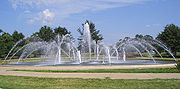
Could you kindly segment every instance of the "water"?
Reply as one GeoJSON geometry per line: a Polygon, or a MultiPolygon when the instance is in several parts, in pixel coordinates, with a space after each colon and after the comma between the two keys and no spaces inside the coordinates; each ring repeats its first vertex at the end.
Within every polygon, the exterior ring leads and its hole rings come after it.
{"type": "Polygon", "coordinates": [[[154,63],[154,61],[150,60],[135,60],[137,59],[131,60],[127,59],[126,61],[113,59],[112,60],[110,65],[108,61],[89,61],[81,63],[77,62],[73,62],[73,61],[66,62],[59,64],[54,63],[53,61],[43,62],[37,61],[39,62],[33,62],[35,61],[30,62],[26,62],[12,63],[7,64],[7,65],[11,65],[24,66],[107,66],[111,65],[112,66],[127,65],[150,65],[165,64],[171,64],[176,62],[172,60],[171,61],[169,60],[170,61],[159,60],[155,61],[158,63],[154,63]]]}
{"type": "MultiPolygon", "coordinates": [[[[9,60],[11,60],[18,52],[22,52],[17,62],[15,63],[11,63],[8,65],[14,65],[12,64],[19,65],[32,65],[36,66],[53,65],[118,65],[147,64],[166,64],[175,62],[176,60],[175,58],[169,49],[161,42],[157,40],[148,39],[132,38],[125,38],[122,40],[113,45],[108,45],[101,42],[96,43],[91,37],[90,29],[88,23],[84,23],[83,30],[82,39],[80,44],[81,48],[79,49],[74,45],[75,43],[74,38],[70,35],[69,34],[62,36],[58,35],[53,39],[48,42],[46,42],[37,37],[31,38],[35,40],[33,40],[28,44],[27,44],[20,48],[11,56],[9,60]],[[156,52],[161,57],[162,57],[158,50],[154,47],[154,45],[158,46],[162,48],[170,54],[175,61],[170,61],[156,60],[152,55],[156,52]],[[35,55],[39,57],[39,60],[37,61],[22,62],[22,61],[26,61],[30,55],[35,55]],[[136,57],[143,57],[143,54],[148,54],[150,60],[148,59],[149,60],[136,59],[136,57]]],[[[7,55],[5,59],[6,60],[11,52],[12,52],[17,45],[23,41],[19,40],[13,47],[7,55]]]]}
{"type": "Polygon", "coordinates": [[[19,43],[23,41],[23,39],[22,39],[17,42],[15,44],[8,53],[6,57],[5,58],[4,63],[7,59],[7,58],[9,55],[19,43]]]}
{"type": "Polygon", "coordinates": [[[89,27],[89,24],[87,23],[85,23],[84,27],[83,36],[83,40],[84,44],[83,45],[87,44],[89,53],[90,61],[91,59],[91,35],[89,27]]]}

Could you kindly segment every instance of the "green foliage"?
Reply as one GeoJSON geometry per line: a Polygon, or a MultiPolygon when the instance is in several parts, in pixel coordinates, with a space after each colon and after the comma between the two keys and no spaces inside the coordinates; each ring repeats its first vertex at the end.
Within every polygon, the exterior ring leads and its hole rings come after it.
{"type": "Polygon", "coordinates": [[[106,81],[108,79],[112,79],[109,77],[105,77],[106,81]]]}
{"type": "MultiPolygon", "coordinates": [[[[95,27],[95,24],[91,22],[90,23],[87,19],[85,23],[88,23],[89,25],[91,36],[92,40],[95,40],[96,44],[97,43],[102,40],[103,40],[103,38],[102,34],[98,33],[101,31],[99,29],[98,31],[95,27]]],[[[77,31],[79,32],[81,36],[77,39],[79,40],[78,46],[78,49],[81,49],[82,40],[83,32],[84,29],[81,30],[80,27],[77,31]]],[[[82,24],[83,26],[85,25],[83,24],[82,24]]]]}
{"type": "Polygon", "coordinates": [[[15,42],[16,42],[24,38],[24,35],[21,33],[16,32],[18,31],[14,31],[12,35],[14,43],[15,42]]]}
{"type": "Polygon", "coordinates": [[[96,88],[101,89],[178,89],[180,86],[180,80],[178,79],[147,79],[143,80],[133,79],[126,79],[128,80],[122,79],[89,79],[71,78],[46,78],[28,77],[10,76],[0,76],[0,88],[5,89],[98,89],[96,88]]]}
{"type": "Polygon", "coordinates": [[[154,38],[150,35],[145,35],[143,38],[146,40],[152,39],[154,38]]]}
{"type": "MultiPolygon", "coordinates": [[[[8,33],[4,32],[2,32],[4,31],[0,29],[0,34],[1,32],[0,37],[0,58],[3,58],[1,59],[5,58],[5,57],[16,42],[24,38],[25,36],[21,33],[19,33],[19,32],[15,30],[12,35],[8,33]]],[[[62,36],[63,35],[70,34],[70,32],[68,32],[66,28],[63,28],[59,26],[58,28],[53,29],[47,26],[43,26],[39,31],[40,32],[36,32],[32,35],[31,36],[39,37],[43,40],[45,41],[49,41],[49,40],[54,38],[54,36],[58,34],[62,36]]],[[[33,39],[31,37],[27,37],[26,39],[21,42],[17,45],[12,53],[13,53],[23,46],[24,45],[30,43],[33,39]]],[[[37,54],[36,55],[32,54],[34,55],[31,55],[31,57],[38,57],[39,55],[38,53],[40,52],[33,52],[37,54]]],[[[18,56],[21,54],[19,53],[18,52],[16,56],[18,56]]],[[[10,56],[12,55],[11,53],[10,56]]]]}
{"type": "Polygon", "coordinates": [[[63,28],[59,26],[59,27],[54,29],[54,31],[55,35],[59,34],[60,36],[68,34],[70,34],[70,32],[68,32],[68,31],[65,27],[63,28]]]}
{"type": "Polygon", "coordinates": [[[138,34],[134,37],[139,38],[143,38],[143,35],[139,34],[141,35],[138,34]]]}
{"type": "Polygon", "coordinates": [[[16,71],[23,71],[38,72],[48,72],[63,73],[180,73],[180,71],[179,71],[175,68],[148,68],[146,69],[99,69],[85,70],[13,70],[16,71]]]}
{"type": "Polygon", "coordinates": [[[4,32],[2,31],[4,30],[0,29],[0,33],[4,32]]]}
{"type": "Polygon", "coordinates": [[[170,48],[174,55],[176,56],[176,52],[180,51],[180,39],[179,41],[180,37],[180,28],[177,26],[173,24],[169,24],[171,25],[167,25],[164,30],[164,31],[159,34],[156,39],[163,41],[163,43],[165,43],[166,44],[168,48],[170,48]]]}
{"type": "Polygon", "coordinates": [[[142,53],[142,56],[145,57],[149,57],[149,54],[147,53],[142,53]]]}
{"type": "Polygon", "coordinates": [[[15,43],[13,40],[13,37],[8,33],[4,32],[0,37],[1,38],[0,41],[0,58],[4,58],[9,51],[15,43]]]}
{"type": "Polygon", "coordinates": [[[45,27],[41,27],[40,31],[36,34],[38,34],[38,38],[39,36],[42,40],[47,41],[48,41],[54,37],[54,34],[52,28],[51,28],[47,26],[43,26],[45,27]]]}
{"type": "Polygon", "coordinates": [[[103,40],[103,38],[102,34],[99,34],[100,30],[98,30],[95,28],[95,24],[91,22],[90,23],[87,19],[87,21],[89,24],[90,31],[92,39],[96,41],[96,43],[99,41],[103,40]]]}
{"type": "Polygon", "coordinates": [[[134,37],[137,38],[142,38],[146,40],[152,39],[154,38],[150,35],[144,35],[144,36],[140,34],[141,35],[138,34],[134,37]]]}
{"type": "MultiPolygon", "coordinates": [[[[21,33],[16,32],[18,31],[14,31],[14,32],[11,36],[10,34],[5,32],[1,34],[3,35],[0,35],[0,58],[5,58],[5,57],[16,42],[19,41],[19,40],[24,38],[24,35],[21,33]]],[[[22,41],[21,44],[18,45],[17,48],[15,48],[16,51],[18,47],[22,47],[20,46],[24,45],[22,41]]],[[[11,53],[10,55],[12,55],[11,53]]]]}
{"type": "Polygon", "coordinates": [[[177,62],[176,67],[176,68],[180,70],[180,62],[177,62]]]}
{"type": "MultiPolygon", "coordinates": [[[[25,36],[21,33],[17,33],[19,32],[15,30],[12,35],[13,39],[13,43],[14,41],[15,43],[20,40],[24,38],[25,36]]],[[[24,40],[18,44],[18,46],[19,48],[23,46],[24,44],[25,46],[25,41],[27,40],[24,40]]],[[[17,48],[17,50],[18,50],[18,49],[17,48]]],[[[16,50],[15,49],[15,51],[16,51],[16,50]]]]}
{"type": "Polygon", "coordinates": [[[28,57],[31,58],[36,57],[34,56],[36,55],[32,54],[28,57]]]}
{"type": "MultiPolygon", "coordinates": [[[[161,52],[161,55],[163,58],[169,58],[170,57],[171,58],[172,57],[169,53],[165,52],[161,52]]],[[[156,53],[152,56],[156,57],[160,57],[160,55],[157,53],[156,53]]]]}
{"type": "MultiPolygon", "coordinates": [[[[91,22],[90,23],[87,19],[86,22],[87,24],[88,22],[89,26],[92,40],[95,40],[97,44],[97,42],[103,40],[103,38],[102,34],[99,34],[100,30],[98,30],[95,28],[95,24],[91,22]]],[[[83,30],[85,29],[81,30],[80,27],[77,31],[79,32],[82,37],[83,34],[83,30]]],[[[81,40],[81,38],[77,39],[80,40],[81,40]]],[[[83,24],[82,24],[83,26],[85,25],[83,24]]]]}
{"type": "Polygon", "coordinates": [[[60,26],[54,29],[50,28],[52,27],[45,26],[44,27],[40,27],[42,28],[38,31],[40,32],[35,32],[32,36],[40,37],[41,39],[48,42],[48,41],[52,39],[58,34],[61,36],[68,34],[70,34],[70,32],[64,27],[65,28],[60,27],[60,26]]]}

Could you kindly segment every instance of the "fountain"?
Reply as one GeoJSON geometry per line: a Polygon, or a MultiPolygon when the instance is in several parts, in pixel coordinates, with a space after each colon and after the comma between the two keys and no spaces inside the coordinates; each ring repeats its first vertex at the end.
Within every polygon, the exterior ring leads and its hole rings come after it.
{"type": "MultiPolygon", "coordinates": [[[[85,23],[83,27],[83,32],[81,38],[82,39],[79,44],[82,46],[78,49],[74,44],[74,38],[69,34],[62,36],[58,35],[53,39],[52,39],[48,42],[46,42],[41,39],[37,37],[33,37],[30,39],[33,39],[30,43],[25,45],[17,50],[8,60],[10,61],[17,53],[21,52],[21,54],[17,62],[18,63],[8,63],[8,65],[32,65],[36,66],[51,65],[57,65],[55,66],[62,65],[130,65],[137,64],[135,65],[144,64],[157,64],[170,63],[174,63],[176,60],[169,49],[163,44],[160,41],[151,39],[133,38],[126,37],[125,39],[121,40],[115,44],[113,45],[107,45],[102,42],[98,42],[96,43],[91,37],[90,29],[88,23],[85,23]],[[154,46],[158,46],[164,49],[164,50],[170,54],[175,61],[167,61],[169,62],[157,60],[153,57],[153,53],[157,53],[162,59],[162,56],[154,46]],[[26,59],[31,55],[36,53],[40,55],[38,59],[39,60],[28,61],[27,63],[26,59]],[[144,54],[148,54],[149,57],[143,58],[144,54]],[[134,57],[131,58],[132,55],[137,55],[133,58],[134,57]],[[140,57],[136,58],[138,55],[140,57]]],[[[5,59],[5,61],[6,61],[9,55],[19,43],[21,43],[23,39],[16,43],[7,55],[5,59]]]]}

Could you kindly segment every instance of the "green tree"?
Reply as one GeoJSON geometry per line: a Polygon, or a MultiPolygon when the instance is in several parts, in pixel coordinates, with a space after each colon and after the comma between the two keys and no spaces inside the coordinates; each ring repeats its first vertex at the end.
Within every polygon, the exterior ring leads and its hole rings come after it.
{"type": "Polygon", "coordinates": [[[6,55],[8,53],[15,43],[13,40],[13,37],[8,33],[4,32],[0,37],[1,38],[0,41],[0,51],[1,49],[0,54],[1,59],[3,56],[3,59],[6,55]]]}
{"type": "Polygon", "coordinates": [[[61,36],[68,34],[70,34],[70,32],[68,32],[68,31],[65,27],[63,28],[59,26],[60,27],[55,28],[54,31],[55,35],[59,34],[61,36]]]}
{"type": "Polygon", "coordinates": [[[137,38],[143,38],[143,35],[139,34],[141,35],[138,34],[134,37],[137,38]]]}
{"type": "MultiPolygon", "coordinates": [[[[90,23],[87,19],[85,23],[88,23],[89,25],[91,36],[92,40],[95,40],[96,43],[99,43],[97,42],[103,40],[103,38],[102,34],[99,34],[100,30],[98,30],[95,28],[95,24],[91,22],[90,23]]],[[[83,35],[83,29],[82,31],[79,27],[78,32],[81,34],[79,35],[83,35]]],[[[83,26],[85,25],[83,24],[82,24],[83,26]]],[[[80,39],[79,38],[79,40],[80,40],[80,39]]]]}
{"type": "Polygon", "coordinates": [[[35,34],[38,34],[38,38],[39,36],[42,40],[47,41],[48,41],[54,37],[54,34],[52,28],[51,28],[47,26],[43,26],[45,27],[41,27],[40,31],[35,34]]]}
{"type": "Polygon", "coordinates": [[[150,35],[146,35],[142,37],[147,40],[149,40],[147,39],[153,40],[153,37],[150,35]]]}
{"type": "Polygon", "coordinates": [[[14,43],[15,42],[16,42],[24,38],[24,35],[21,33],[19,33],[15,30],[12,35],[14,43]]]}
{"type": "Polygon", "coordinates": [[[153,40],[153,37],[150,35],[144,35],[144,36],[140,34],[141,35],[137,34],[135,37],[136,38],[142,38],[146,40],[153,40]]]}
{"type": "Polygon", "coordinates": [[[3,37],[0,35],[0,58],[2,58],[6,55],[4,55],[5,53],[5,49],[6,49],[3,37]]]}
{"type": "Polygon", "coordinates": [[[166,25],[166,26],[163,32],[159,33],[159,34],[156,39],[160,40],[167,45],[168,48],[170,48],[174,55],[175,57],[176,55],[176,54],[179,50],[180,52],[179,48],[180,50],[180,39],[179,41],[180,37],[180,28],[177,26],[173,24],[169,24],[171,25],[166,25]]]}
{"type": "Polygon", "coordinates": [[[89,24],[89,26],[91,34],[92,39],[96,41],[96,43],[99,41],[103,40],[103,38],[102,34],[99,34],[100,30],[98,30],[95,28],[95,24],[91,22],[90,23],[87,19],[86,23],[87,21],[89,24]]]}
{"type": "Polygon", "coordinates": [[[0,29],[0,33],[4,32],[2,31],[4,30],[0,29]]]}

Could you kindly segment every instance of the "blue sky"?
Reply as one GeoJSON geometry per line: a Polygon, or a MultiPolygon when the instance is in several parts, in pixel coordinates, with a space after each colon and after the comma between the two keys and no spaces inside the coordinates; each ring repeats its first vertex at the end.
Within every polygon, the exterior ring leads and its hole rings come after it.
{"type": "Polygon", "coordinates": [[[105,43],[112,44],[123,38],[128,36],[133,38],[137,34],[147,35],[151,35],[155,37],[161,32],[166,25],[172,23],[176,25],[180,26],[180,0],[0,0],[0,27],[3,31],[11,33],[15,30],[21,32],[27,36],[29,36],[33,33],[39,31],[40,27],[44,25],[51,26],[53,28],[59,26],[66,27],[72,34],[76,39],[79,35],[77,29],[82,27],[82,23],[87,19],[91,21],[96,24],[96,28],[103,34],[104,40],[105,43]]]}

